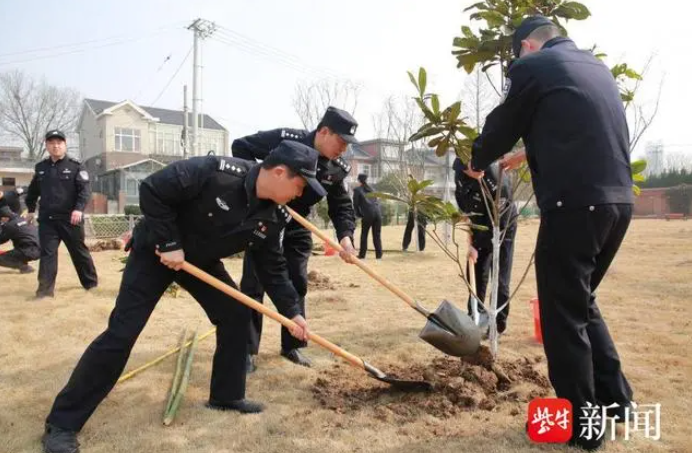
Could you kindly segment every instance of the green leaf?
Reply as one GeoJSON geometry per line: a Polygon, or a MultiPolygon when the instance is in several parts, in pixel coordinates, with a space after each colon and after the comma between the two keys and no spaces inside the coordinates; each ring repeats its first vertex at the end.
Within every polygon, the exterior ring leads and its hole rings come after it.
{"type": "Polygon", "coordinates": [[[449,115],[448,120],[451,124],[452,123],[457,120],[458,116],[460,115],[461,109],[461,101],[457,101],[449,107],[450,112],[449,115]]]}
{"type": "Polygon", "coordinates": [[[633,185],[632,187],[634,195],[637,196],[639,196],[641,194],[641,190],[638,185],[633,185]]]}
{"type": "Polygon", "coordinates": [[[646,181],[646,180],[645,176],[640,173],[637,173],[632,175],[634,183],[635,182],[642,182],[646,181]]]}
{"type": "Polygon", "coordinates": [[[408,201],[404,199],[398,197],[394,195],[382,192],[372,192],[368,194],[368,195],[372,197],[387,200],[395,201],[403,203],[408,204],[408,201]]]}
{"type": "Polygon", "coordinates": [[[478,2],[464,9],[463,12],[464,12],[468,11],[472,9],[476,9],[487,10],[488,8],[485,4],[484,2],[478,2]]]}
{"type": "Polygon", "coordinates": [[[562,4],[562,6],[568,8],[571,12],[571,16],[565,18],[576,20],[584,20],[588,18],[591,14],[588,8],[584,5],[580,3],[572,1],[569,1],[562,4]]]}
{"type": "Polygon", "coordinates": [[[430,148],[434,148],[445,138],[444,136],[440,136],[433,139],[429,142],[428,141],[428,145],[430,148]]]}
{"type": "Polygon", "coordinates": [[[413,74],[409,71],[407,71],[407,73],[409,77],[411,82],[416,88],[416,90],[420,92],[420,90],[417,82],[413,74]]]}
{"type": "Polygon", "coordinates": [[[436,124],[439,123],[439,118],[435,116],[423,102],[420,98],[416,98],[415,100],[421,110],[426,117],[429,121],[436,124]]]}
{"type": "Polygon", "coordinates": [[[634,70],[630,68],[627,68],[624,74],[628,77],[628,78],[636,80],[642,80],[642,76],[637,72],[634,70]]]}
{"type": "Polygon", "coordinates": [[[637,160],[632,162],[631,165],[631,170],[633,175],[642,173],[645,170],[647,166],[647,161],[644,159],[639,159],[637,160]]]}
{"type": "Polygon", "coordinates": [[[436,116],[439,116],[440,112],[440,107],[439,98],[437,94],[432,94],[431,98],[432,108],[433,106],[433,111],[436,116]]]}
{"type": "Polygon", "coordinates": [[[471,39],[475,37],[470,27],[466,26],[462,26],[461,28],[462,30],[462,34],[466,37],[471,39]]]}
{"type": "Polygon", "coordinates": [[[426,90],[427,80],[427,75],[426,70],[422,67],[420,67],[419,72],[418,79],[419,89],[422,95],[423,94],[424,94],[426,90]]]}

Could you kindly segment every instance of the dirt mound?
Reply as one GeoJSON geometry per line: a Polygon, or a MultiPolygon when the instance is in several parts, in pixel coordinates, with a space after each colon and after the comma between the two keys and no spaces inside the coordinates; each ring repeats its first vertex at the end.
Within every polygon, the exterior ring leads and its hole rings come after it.
{"type": "MultiPolygon", "coordinates": [[[[435,358],[429,363],[412,363],[408,365],[390,365],[382,368],[389,376],[400,379],[425,380],[432,384],[433,392],[405,393],[393,387],[370,378],[367,374],[345,364],[337,364],[317,379],[312,388],[313,395],[323,407],[342,413],[357,411],[367,408],[374,408],[377,418],[390,421],[394,420],[407,421],[426,414],[441,418],[451,417],[461,412],[479,409],[490,411],[505,403],[527,402],[534,398],[547,395],[550,388],[549,380],[534,367],[542,357],[531,359],[525,357],[515,360],[499,359],[494,365],[489,350],[483,345],[477,354],[461,359],[449,357],[435,358]]],[[[512,415],[520,413],[512,408],[512,415]]]]}
{"type": "Polygon", "coordinates": [[[331,279],[328,275],[320,273],[314,270],[308,271],[308,288],[316,290],[336,290],[336,285],[331,279]]]}
{"type": "Polygon", "coordinates": [[[111,250],[122,250],[124,246],[124,243],[122,239],[108,239],[104,240],[99,240],[93,241],[87,244],[87,246],[90,252],[97,252],[111,250]]]}

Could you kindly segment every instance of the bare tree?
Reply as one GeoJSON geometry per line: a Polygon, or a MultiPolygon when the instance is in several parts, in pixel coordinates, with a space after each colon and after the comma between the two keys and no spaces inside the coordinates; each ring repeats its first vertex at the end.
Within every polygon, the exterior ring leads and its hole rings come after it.
{"type": "Polygon", "coordinates": [[[0,75],[0,129],[21,140],[28,150],[30,160],[36,160],[41,158],[46,149],[42,145],[45,133],[49,129],[73,130],[79,117],[80,111],[81,96],[77,91],[67,88],[62,88],[50,85],[43,79],[37,80],[20,71],[8,72],[0,75]]]}
{"type": "Polygon", "coordinates": [[[679,172],[684,170],[692,173],[692,157],[690,154],[680,151],[678,152],[670,153],[666,154],[665,159],[665,171],[670,172],[679,172]]]}
{"type": "Polygon", "coordinates": [[[465,107],[464,112],[468,114],[467,122],[473,126],[480,132],[485,122],[485,118],[501,99],[499,95],[491,85],[488,79],[479,66],[473,72],[466,77],[460,96],[462,103],[465,107]]]}
{"type": "Polygon", "coordinates": [[[357,108],[360,94],[363,88],[361,84],[347,80],[324,79],[316,82],[301,82],[296,86],[293,99],[293,106],[303,125],[307,129],[314,129],[317,125],[322,117],[327,107],[332,106],[345,110],[355,116],[355,112],[357,108]]]}
{"type": "Polygon", "coordinates": [[[630,128],[630,153],[635,149],[641,138],[650,126],[657,115],[664,81],[664,76],[659,82],[657,93],[653,102],[647,103],[640,100],[640,96],[636,96],[640,91],[643,81],[648,74],[655,56],[651,54],[640,73],[641,78],[636,80],[632,89],[633,100],[625,103],[625,108],[630,128]]]}

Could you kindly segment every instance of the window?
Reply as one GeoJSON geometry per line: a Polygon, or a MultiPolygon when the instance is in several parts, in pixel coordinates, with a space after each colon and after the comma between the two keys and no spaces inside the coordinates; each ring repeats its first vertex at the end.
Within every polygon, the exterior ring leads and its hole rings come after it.
{"type": "Polygon", "coordinates": [[[5,186],[16,186],[16,179],[13,177],[3,177],[2,180],[2,185],[5,186]]]}
{"type": "Polygon", "coordinates": [[[126,181],[126,194],[129,196],[138,196],[139,194],[138,187],[139,189],[139,184],[137,180],[131,178],[127,178],[126,181]]]}
{"type": "Polygon", "coordinates": [[[157,154],[174,155],[178,154],[178,140],[176,140],[177,135],[173,133],[158,133],[157,144],[157,154]]]}
{"type": "Polygon", "coordinates": [[[140,130],[138,129],[120,128],[116,127],[114,136],[115,140],[114,150],[118,151],[140,152],[141,148],[141,139],[140,130]]]}
{"type": "Polygon", "coordinates": [[[373,176],[372,173],[372,169],[370,164],[360,164],[360,173],[367,175],[369,177],[373,176]]]}
{"type": "Polygon", "coordinates": [[[382,149],[383,157],[387,159],[399,159],[399,147],[397,146],[388,145],[384,145],[382,149]]]}

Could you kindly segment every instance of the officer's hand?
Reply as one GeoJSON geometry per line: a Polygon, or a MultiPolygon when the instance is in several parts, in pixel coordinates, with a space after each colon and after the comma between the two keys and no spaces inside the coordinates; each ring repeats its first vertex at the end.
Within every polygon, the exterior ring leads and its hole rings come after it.
{"type": "Polygon", "coordinates": [[[309,336],[308,327],[306,320],[301,315],[297,315],[291,319],[297,325],[289,329],[291,335],[298,339],[302,341],[307,341],[309,336]]]}
{"type": "Polygon", "coordinates": [[[174,251],[159,253],[161,263],[169,268],[177,271],[181,269],[185,258],[184,250],[180,249],[174,251]]]}
{"type": "Polygon", "coordinates": [[[70,221],[72,225],[75,225],[80,224],[83,218],[83,214],[81,211],[75,210],[71,212],[71,217],[70,221]]]}
{"type": "Polygon", "coordinates": [[[355,264],[356,260],[356,255],[357,253],[354,247],[350,237],[344,237],[340,242],[340,244],[343,249],[339,254],[342,260],[350,264],[355,264]]]}
{"type": "Polygon", "coordinates": [[[506,155],[499,162],[499,163],[503,170],[512,170],[518,168],[526,159],[526,154],[524,150],[518,152],[506,155]]]}
{"type": "Polygon", "coordinates": [[[26,221],[30,224],[33,224],[35,219],[35,213],[27,213],[25,217],[26,221]]]}
{"type": "Polygon", "coordinates": [[[474,264],[476,264],[478,257],[478,251],[473,246],[469,245],[469,248],[467,258],[474,264]]]}
{"type": "Polygon", "coordinates": [[[462,171],[470,177],[477,180],[483,177],[484,175],[484,171],[476,171],[468,167],[462,171]]]}

